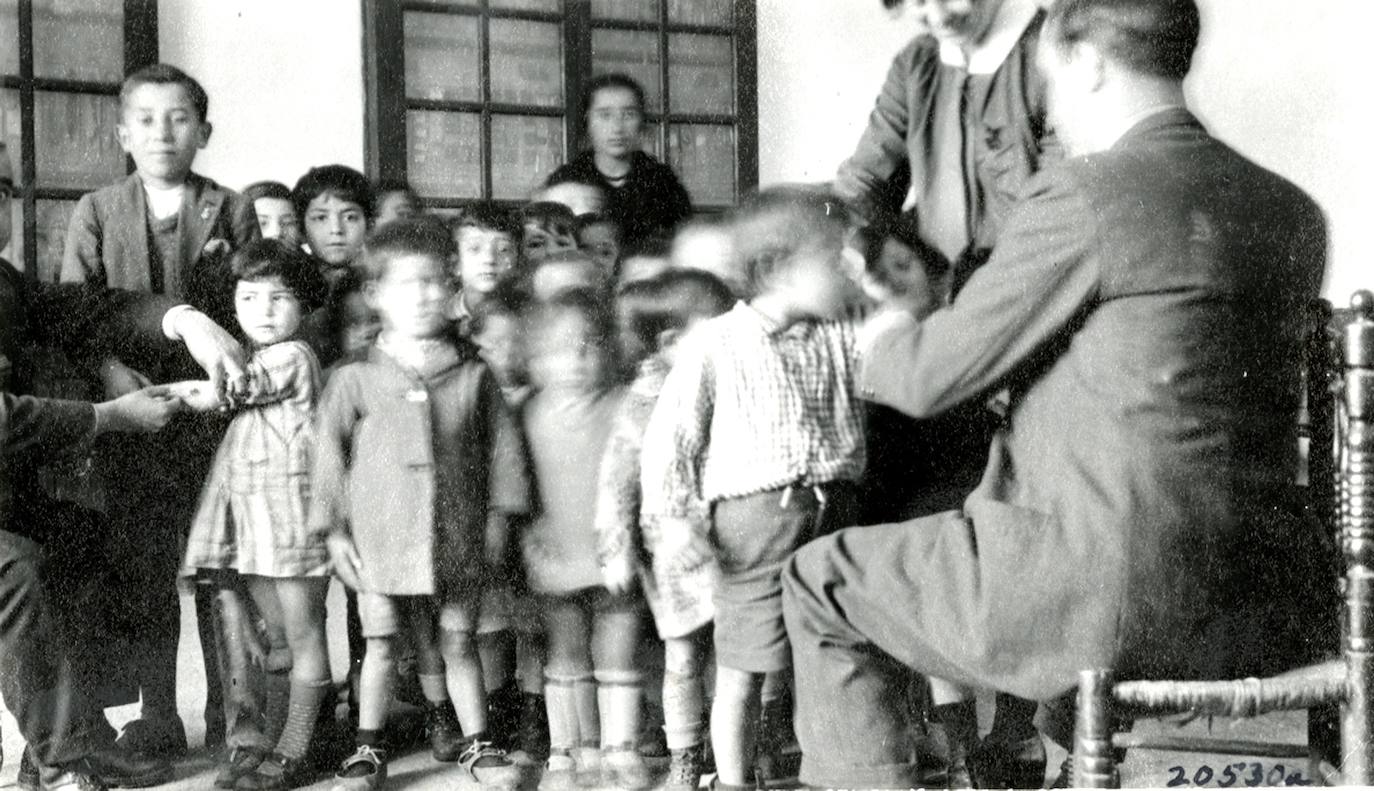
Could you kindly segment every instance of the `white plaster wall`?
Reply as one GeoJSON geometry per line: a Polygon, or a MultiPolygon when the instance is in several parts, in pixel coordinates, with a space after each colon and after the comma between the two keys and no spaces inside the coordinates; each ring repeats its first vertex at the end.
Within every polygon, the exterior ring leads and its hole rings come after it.
{"type": "Polygon", "coordinates": [[[253,181],[270,178],[292,185],[310,166],[335,162],[361,168],[364,161],[364,108],[361,0],[161,0],[159,7],[159,42],[161,59],[185,69],[203,83],[210,97],[210,119],[215,128],[209,145],[196,160],[197,171],[238,189],[253,181]]]}
{"type": "MultiPolygon", "coordinates": [[[[1214,132],[1250,157],[1300,184],[1323,205],[1331,224],[1332,247],[1325,292],[1341,305],[1355,287],[1374,287],[1374,148],[1366,141],[1374,124],[1368,32],[1374,25],[1374,4],[1366,0],[1200,0],[1204,16],[1204,37],[1188,87],[1194,108],[1214,132]]],[[[878,0],[758,0],[760,182],[829,180],[858,140],[892,56],[910,38],[911,22],[890,17],[878,0]]]]}

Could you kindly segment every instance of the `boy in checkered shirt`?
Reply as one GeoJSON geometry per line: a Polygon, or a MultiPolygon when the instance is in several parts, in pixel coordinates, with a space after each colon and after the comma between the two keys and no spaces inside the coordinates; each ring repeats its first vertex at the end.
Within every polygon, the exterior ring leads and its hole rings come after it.
{"type": "Polygon", "coordinates": [[[755,296],[724,314],[700,323],[682,343],[645,433],[642,460],[643,523],[662,535],[666,553],[689,563],[703,542],[692,540],[693,508],[703,502],[711,505],[713,526],[709,541],[723,573],[715,594],[717,682],[711,729],[720,788],[749,785],[764,674],[788,669],[790,654],[782,618],[780,572],[790,553],[811,539],[854,522],[854,488],[865,462],[864,433],[859,400],[854,387],[854,327],[841,319],[857,294],[841,265],[848,216],[836,198],[804,188],[784,187],[764,190],[744,205],[733,223],[737,249],[755,296]]]}

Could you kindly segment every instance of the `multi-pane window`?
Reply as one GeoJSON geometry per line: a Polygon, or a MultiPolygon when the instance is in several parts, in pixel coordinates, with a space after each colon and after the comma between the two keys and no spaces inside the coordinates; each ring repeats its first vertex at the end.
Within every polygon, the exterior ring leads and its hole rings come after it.
{"type": "Polygon", "coordinates": [[[615,71],[629,74],[645,87],[647,101],[643,148],[673,166],[698,207],[728,206],[757,180],[754,0],[475,0],[465,3],[410,0],[369,0],[364,10],[368,33],[369,165],[377,176],[408,180],[431,205],[449,208],[475,198],[523,201],[553,169],[574,154],[585,133],[581,103],[584,85],[595,74],[615,71]]]}
{"type": "Polygon", "coordinates": [[[3,255],[43,279],[56,279],[67,225],[76,200],[87,191],[110,184],[128,172],[128,165],[115,137],[120,83],[126,73],[156,60],[156,0],[0,0],[0,129],[16,172],[17,193],[12,203],[14,237],[3,255]]]}

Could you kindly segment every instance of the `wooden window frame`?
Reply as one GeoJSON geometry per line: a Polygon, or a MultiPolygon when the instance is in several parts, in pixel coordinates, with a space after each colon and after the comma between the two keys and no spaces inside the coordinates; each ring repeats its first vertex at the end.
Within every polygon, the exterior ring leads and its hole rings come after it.
{"type": "MultiPolygon", "coordinates": [[[[755,0],[735,0],[733,25],[696,25],[669,21],[667,0],[652,0],[658,4],[658,21],[592,19],[590,0],[564,0],[561,13],[492,7],[490,0],[457,3],[428,0],[364,0],[365,161],[369,175],[380,180],[407,182],[407,113],[410,109],[466,112],[480,115],[481,196],[477,198],[425,198],[425,204],[438,208],[455,208],[492,195],[491,125],[494,114],[563,118],[563,161],[568,162],[583,146],[586,130],[583,121],[582,93],[592,74],[591,31],[598,29],[652,32],[658,35],[661,94],[659,110],[645,113],[646,123],[657,124],[658,148],[667,163],[669,127],[675,124],[731,125],[735,131],[735,192],[738,197],[758,186],[757,38],[755,0]],[[479,99],[475,101],[412,99],[405,95],[404,15],[406,10],[476,17],[479,23],[478,49],[479,99]],[[563,106],[491,103],[490,54],[490,22],[493,18],[560,24],[563,34],[563,106]],[[734,113],[679,113],[670,111],[668,37],[681,32],[732,37],[735,58],[734,113]]],[[[695,202],[694,209],[707,212],[727,207],[695,202]]],[[[497,199],[497,203],[516,205],[519,201],[497,199]]]]}
{"type": "MultiPolygon", "coordinates": [[[[17,0],[19,74],[0,76],[0,89],[15,90],[19,93],[21,125],[21,144],[17,163],[21,182],[13,199],[21,202],[23,223],[23,248],[21,252],[25,271],[30,276],[38,276],[37,245],[37,205],[39,200],[78,200],[89,189],[41,187],[37,184],[37,155],[35,124],[35,95],[37,91],[73,94],[119,95],[121,84],[60,78],[36,77],[34,71],[33,0],[17,0]]],[[[124,74],[158,62],[157,0],[123,0],[124,74]]],[[[126,172],[133,172],[132,159],[126,156],[126,172]]]]}

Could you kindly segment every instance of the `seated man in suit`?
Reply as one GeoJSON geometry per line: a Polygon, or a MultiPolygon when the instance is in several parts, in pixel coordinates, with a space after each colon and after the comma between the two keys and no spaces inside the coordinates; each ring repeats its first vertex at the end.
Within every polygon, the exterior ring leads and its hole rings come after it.
{"type": "Polygon", "coordinates": [[[804,782],[829,787],[908,787],[918,780],[892,685],[906,669],[1047,702],[1073,688],[1079,669],[1111,666],[1124,675],[1213,678],[1271,672],[1313,657],[1312,616],[1333,612],[1324,538],[1289,502],[1297,455],[1296,431],[1304,309],[1323,279],[1326,231],[1321,211],[1302,191],[1212,138],[1186,107],[1182,87],[1201,27],[1195,0],[1060,0],[1050,11],[1037,58],[1047,81],[1051,121],[1070,158],[1033,176],[991,255],[950,306],[921,319],[892,310],[874,317],[861,336],[861,393],[922,418],[1005,387],[1011,398],[983,480],[959,510],[900,524],[843,531],[799,550],[784,575],[786,621],[793,647],[804,782]]]}

